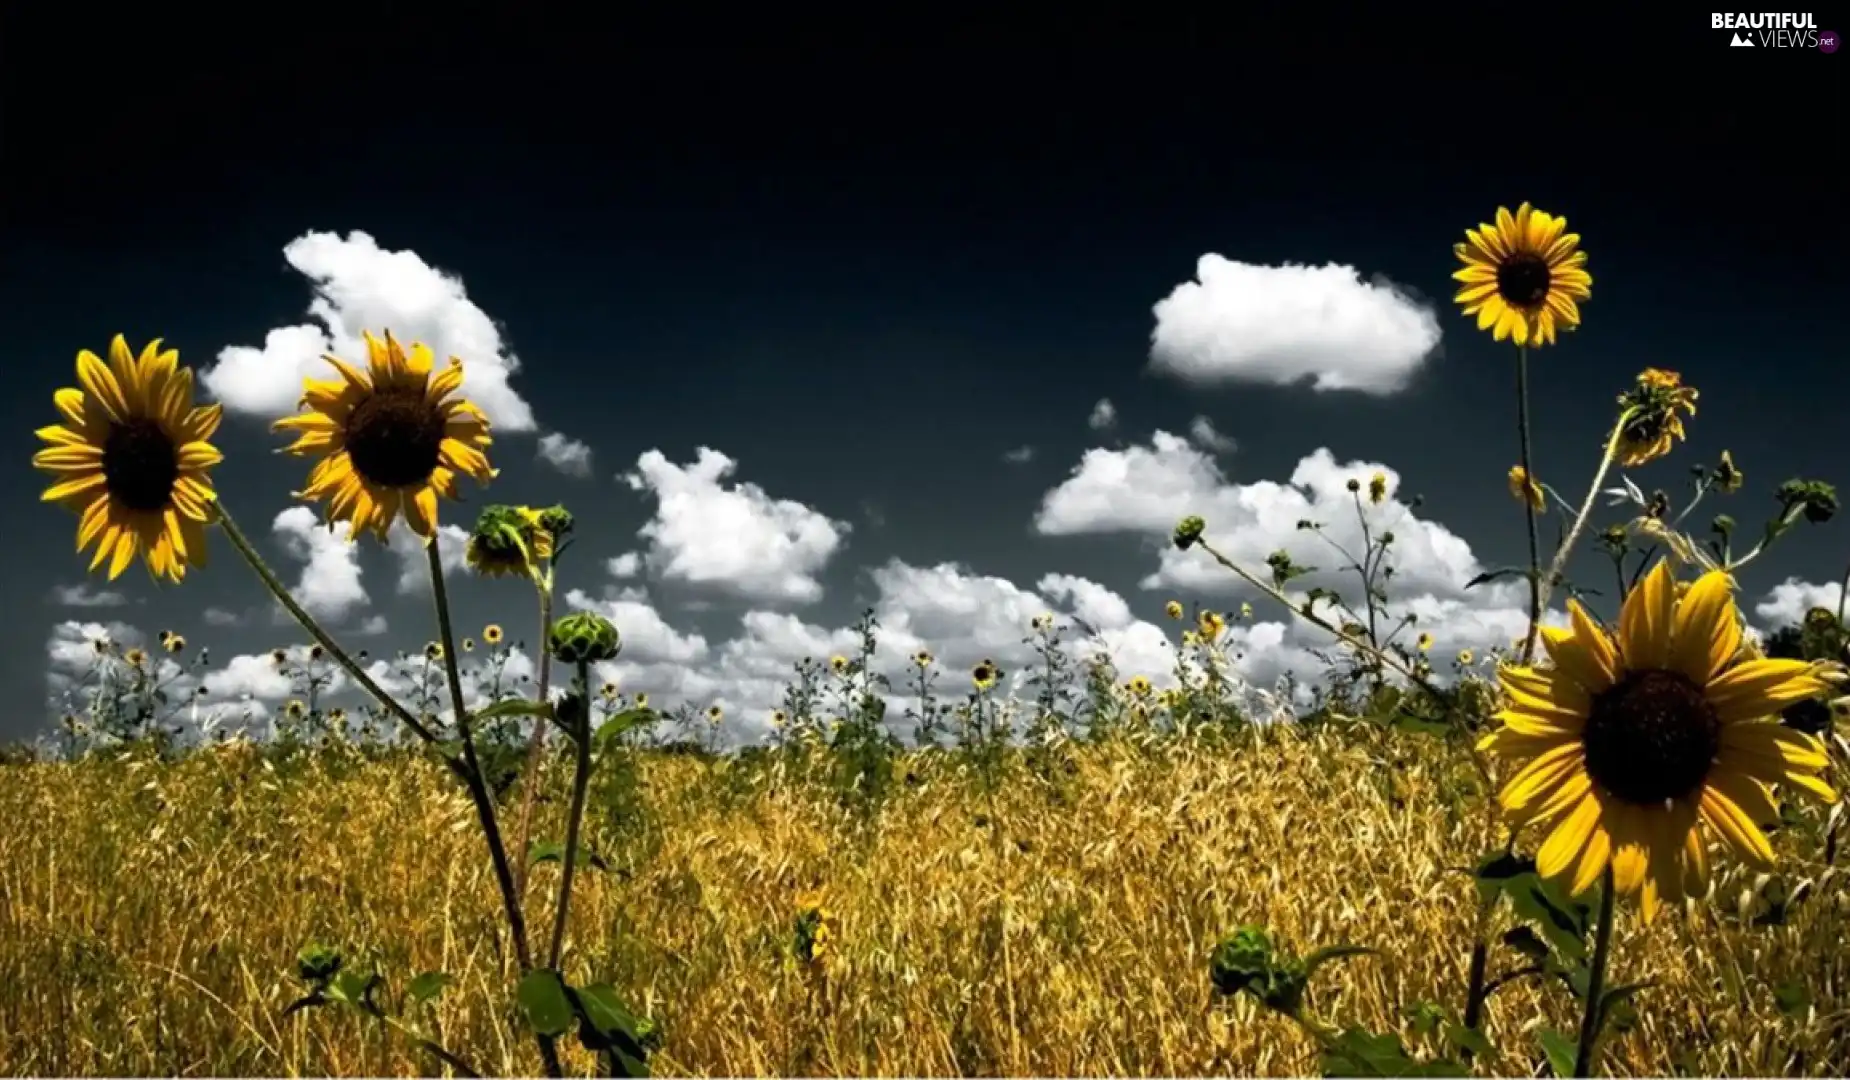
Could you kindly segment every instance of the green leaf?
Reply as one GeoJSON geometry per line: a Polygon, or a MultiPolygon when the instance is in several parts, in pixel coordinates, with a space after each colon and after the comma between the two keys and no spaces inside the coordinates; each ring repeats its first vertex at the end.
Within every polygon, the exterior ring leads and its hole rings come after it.
{"type": "Polygon", "coordinates": [[[548,703],[519,698],[510,698],[493,704],[471,714],[474,721],[485,721],[526,716],[549,718],[552,714],[552,706],[548,703]]]}
{"type": "Polygon", "coordinates": [[[570,992],[575,1002],[581,1022],[579,1032],[580,1041],[590,1050],[611,1053],[619,1075],[631,1077],[645,1077],[649,1075],[647,1059],[651,1050],[660,1043],[658,1033],[652,1021],[631,1012],[609,983],[596,983],[570,992]]]}
{"type": "Polygon", "coordinates": [[[1452,730],[1450,726],[1442,722],[1426,718],[1405,710],[1395,712],[1390,725],[1395,729],[1402,732],[1432,736],[1444,736],[1452,730]]]}
{"type": "Polygon", "coordinates": [[[1467,590],[1476,586],[1512,578],[1527,578],[1529,572],[1526,568],[1510,567],[1503,567],[1481,573],[1469,580],[1463,587],[1467,590]]]}
{"type": "Polygon", "coordinates": [[[1488,903],[1496,898],[1511,882],[1525,874],[1534,873],[1533,861],[1506,851],[1495,851],[1483,857],[1473,872],[1483,902],[1488,903]]]}
{"type": "Polygon", "coordinates": [[[1485,1033],[1480,1029],[1447,1022],[1443,1028],[1442,1034],[1447,1043],[1456,1049],[1467,1050],[1481,1057],[1488,1058],[1494,1054],[1493,1047],[1485,1033]]]}
{"type": "Polygon", "coordinates": [[[1513,928],[1503,934],[1501,939],[1504,944],[1522,955],[1539,963],[1547,960],[1551,954],[1548,945],[1539,938],[1530,926],[1522,925],[1513,928]]]}
{"type": "MultiPolygon", "coordinates": [[[[536,866],[542,863],[563,861],[565,848],[563,843],[558,841],[534,842],[530,847],[529,866],[536,866]]],[[[610,868],[608,862],[581,843],[579,847],[576,863],[580,868],[587,866],[607,872],[610,868]]]]}
{"type": "Polygon", "coordinates": [[[326,996],[328,1000],[366,1011],[372,1008],[371,994],[383,979],[376,973],[364,975],[345,969],[333,977],[326,990],[326,996]]]}
{"type": "Polygon", "coordinates": [[[1555,1076],[1561,1078],[1573,1077],[1578,1047],[1576,1041],[1550,1028],[1537,1028],[1536,1033],[1537,1039],[1555,1076]]]}
{"type": "Polygon", "coordinates": [[[659,718],[653,710],[646,708],[634,708],[611,716],[600,725],[593,737],[593,744],[601,749],[606,748],[632,730],[655,723],[659,718]]]}
{"type": "Polygon", "coordinates": [[[1423,1063],[1409,1057],[1398,1035],[1390,1033],[1377,1035],[1361,1028],[1348,1028],[1329,1042],[1321,1058],[1322,1073],[1330,1077],[1461,1077],[1469,1074],[1461,1064],[1443,1059],[1423,1063]]]}
{"type": "Polygon", "coordinates": [[[1808,987],[1796,982],[1788,982],[1775,989],[1773,996],[1776,1005],[1783,1014],[1792,1017],[1802,1017],[1809,1009],[1812,1003],[1812,997],[1808,987]]]}
{"type": "Polygon", "coordinates": [[[536,968],[528,972],[521,980],[517,989],[517,1000],[524,1018],[536,1033],[549,1036],[557,1036],[569,1030],[573,1017],[573,1009],[564,984],[557,972],[547,969],[536,968]]]}
{"type": "Polygon", "coordinates": [[[1557,953],[1575,961],[1586,958],[1586,937],[1591,911],[1588,905],[1564,896],[1557,887],[1531,873],[1519,877],[1506,884],[1504,891],[1517,915],[1535,925],[1557,953]]]}
{"type": "Polygon", "coordinates": [[[407,997],[417,1002],[423,1002],[435,999],[454,980],[449,974],[441,971],[426,971],[413,978],[408,984],[406,990],[407,997]]]}
{"type": "Polygon", "coordinates": [[[1447,1019],[1448,1014],[1446,1009],[1434,1002],[1422,1000],[1409,1003],[1402,1007],[1402,1014],[1416,1034],[1429,1034],[1439,1029],[1441,1023],[1447,1019]]]}

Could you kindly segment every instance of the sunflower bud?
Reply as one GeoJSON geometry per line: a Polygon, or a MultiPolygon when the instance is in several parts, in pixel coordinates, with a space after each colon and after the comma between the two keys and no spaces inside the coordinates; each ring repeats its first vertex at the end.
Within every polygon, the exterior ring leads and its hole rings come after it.
{"type": "Polygon", "coordinates": [[[574,516],[562,505],[557,504],[540,512],[539,525],[555,539],[562,539],[573,531],[575,524],[574,516]]]}
{"type": "Polygon", "coordinates": [[[1715,516],[1711,524],[1711,530],[1725,539],[1731,535],[1736,526],[1736,521],[1730,515],[1722,514],[1715,516]]]}
{"type": "Polygon", "coordinates": [[[601,616],[587,612],[579,612],[555,621],[549,633],[548,648],[557,662],[568,665],[606,661],[616,658],[621,648],[620,636],[614,625],[601,616]]]}
{"type": "Polygon", "coordinates": [[[1723,450],[1719,463],[1715,467],[1710,478],[1713,487],[1725,494],[1732,494],[1742,486],[1745,476],[1732,460],[1731,451],[1723,450]]]}
{"type": "Polygon", "coordinates": [[[340,971],[343,961],[340,950],[336,947],[317,944],[310,944],[299,951],[296,960],[296,974],[303,982],[318,986],[325,985],[340,971]]]}
{"type": "Polygon", "coordinates": [[[1182,519],[1177,525],[1173,535],[1173,542],[1178,549],[1186,551],[1199,541],[1205,530],[1205,522],[1201,517],[1192,515],[1182,519]]]}

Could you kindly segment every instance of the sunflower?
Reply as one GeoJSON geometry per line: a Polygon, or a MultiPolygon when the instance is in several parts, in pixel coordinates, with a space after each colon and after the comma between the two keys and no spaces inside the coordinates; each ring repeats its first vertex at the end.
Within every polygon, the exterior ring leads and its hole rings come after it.
{"type": "Polygon", "coordinates": [[[1638,375],[1632,388],[1618,396],[1617,400],[1622,409],[1630,408],[1636,410],[1621,432],[1616,459],[1621,466],[1635,467],[1667,455],[1673,448],[1676,440],[1687,437],[1679,411],[1695,416],[1698,389],[1682,385],[1680,373],[1649,367],[1638,375]]]}
{"type": "Polygon", "coordinates": [[[463,363],[453,357],[447,367],[433,374],[433,354],[424,344],[414,344],[408,354],[388,332],[383,342],[366,332],[370,371],[364,373],[332,355],[325,357],[342,377],[336,381],[306,380],[300,405],[308,410],[276,422],[273,428],[300,433],[286,451],[297,456],[322,455],[299,497],[311,503],[327,499],[327,520],[349,522],[349,540],[368,529],[383,541],[393,520],[402,514],[409,528],[428,542],[435,535],[438,494],[457,500],[456,473],[464,473],[484,484],[495,475],[484,450],[490,443],[489,422],[477,405],[452,396],[463,383],[463,363]]]}
{"type": "Polygon", "coordinates": [[[504,632],[498,624],[489,624],[483,628],[482,635],[483,640],[491,646],[500,644],[503,640],[504,632]]]}
{"type": "Polygon", "coordinates": [[[83,389],[57,389],[53,399],[64,422],[39,429],[35,435],[50,445],[34,454],[33,465],[59,478],[42,494],[42,501],[55,502],[81,515],[76,544],[79,553],[97,543],[90,570],[108,561],[108,579],[117,579],[140,550],[155,577],[180,582],[188,565],[205,565],[205,528],[216,496],[206,470],[222,461],[222,455],[209,441],[219,426],[223,409],[218,405],[193,407],[193,371],[179,367],[177,350],[162,351],[156,338],[136,357],[120,334],[111,341],[108,365],[88,349],[78,352],[75,371],[83,389]]]}
{"type": "Polygon", "coordinates": [[[847,672],[849,665],[847,658],[841,655],[836,655],[831,658],[829,665],[832,671],[839,675],[847,672]]]}
{"type": "Polygon", "coordinates": [[[1172,599],[1165,604],[1164,610],[1167,617],[1172,620],[1179,620],[1183,618],[1184,614],[1184,607],[1180,601],[1172,599]]]}
{"type": "Polygon", "coordinates": [[[1127,691],[1132,695],[1140,698],[1148,695],[1151,690],[1151,682],[1146,676],[1138,675],[1129,679],[1126,684],[1127,691]]]}
{"type": "Polygon", "coordinates": [[[1378,471],[1371,477],[1368,487],[1368,496],[1371,504],[1378,505],[1385,500],[1388,482],[1384,473],[1378,471]]]}
{"type": "Polygon", "coordinates": [[[1418,636],[1417,643],[1417,648],[1422,652],[1428,651],[1432,648],[1433,642],[1433,636],[1429,633],[1423,632],[1418,636]]]}
{"type": "Polygon", "coordinates": [[[1508,488],[1513,498],[1520,502],[1527,502],[1532,509],[1539,511],[1545,509],[1545,496],[1543,490],[1522,465],[1518,464],[1511,467],[1507,475],[1508,488]]]}
{"type": "Polygon", "coordinates": [[[972,668],[972,683],[978,691],[987,691],[995,685],[1001,674],[999,667],[992,660],[984,659],[972,668]]]}
{"type": "Polygon", "coordinates": [[[1811,736],[1781,726],[1774,717],[1784,707],[1826,691],[1817,666],[1804,660],[1762,659],[1745,650],[1729,576],[1718,570],[1702,575],[1679,602],[1668,563],[1660,562],[1623,603],[1616,636],[1609,636],[1575,600],[1568,600],[1571,628],[1541,628],[1551,667],[1506,666],[1499,675],[1508,706],[1499,715],[1503,725],[1480,744],[1518,767],[1498,796],[1513,825],[1540,824],[1547,834],[1537,853],[1537,868],[1545,877],[1570,880],[1573,893],[1587,889],[1609,865],[1619,894],[1642,893],[1643,913],[1650,920],[1661,902],[1705,892],[1709,865],[1703,823],[1746,861],[1765,870],[1774,858],[1762,825],[1779,817],[1769,786],[1780,780],[1833,802],[1836,794],[1816,774],[1828,764],[1821,744],[1811,736]]]}
{"type": "Polygon", "coordinates": [[[1582,321],[1577,301],[1589,299],[1592,279],[1584,268],[1588,256],[1579,247],[1580,235],[1566,232],[1566,219],[1534,209],[1525,201],[1513,216],[1506,207],[1497,210],[1496,222],[1466,230],[1467,241],[1454,245],[1455,255],[1466,265],[1452,276],[1462,284],[1455,298],[1465,315],[1476,315],[1479,330],[1490,329],[1496,342],[1512,338],[1517,346],[1554,344],[1557,327],[1572,329],[1582,321]]]}
{"type": "Polygon", "coordinates": [[[914,664],[921,669],[928,668],[932,665],[933,661],[932,654],[927,650],[922,649],[915,653],[912,659],[914,664]]]}
{"type": "Polygon", "coordinates": [[[1202,611],[1198,618],[1198,638],[1205,643],[1214,643],[1226,627],[1225,619],[1217,613],[1210,611],[1202,611]]]}
{"type": "Polygon", "coordinates": [[[484,509],[465,545],[465,563],[478,574],[494,577],[533,574],[543,561],[552,558],[554,545],[551,531],[544,526],[542,512],[529,507],[495,505],[484,509]]]}

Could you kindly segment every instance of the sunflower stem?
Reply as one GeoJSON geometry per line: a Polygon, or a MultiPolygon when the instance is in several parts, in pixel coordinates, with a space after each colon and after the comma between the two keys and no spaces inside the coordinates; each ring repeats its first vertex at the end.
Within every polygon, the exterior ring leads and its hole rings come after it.
{"type": "Polygon", "coordinates": [[[1602,874],[1601,899],[1596,931],[1595,948],[1589,971],[1588,990],[1580,1029],[1573,1076],[1579,1078],[1590,1077],[1595,1050],[1603,1020],[1603,1001],[1610,948],[1616,893],[1613,870],[1609,861],[1602,874]]]}
{"type": "Polygon", "coordinates": [[[584,709],[571,736],[575,744],[575,767],[567,827],[565,859],[562,870],[547,966],[557,971],[562,953],[575,874],[579,858],[578,847],[590,770],[589,662],[581,659],[576,666],[577,692],[584,696],[584,709]]]}
{"type": "MultiPolygon", "coordinates": [[[[1541,578],[1538,611],[1545,608],[1554,581],[1560,577],[1571,554],[1592,514],[1594,503],[1606,476],[1615,460],[1618,446],[1626,426],[1636,413],[1636,407],[1629,407],[1621,415],[1611,431],[1600,463],[1566,537],[1558,548],[1545,575],[1541,578]]],[[[1621,602],[1625,591],[1622,566],[1620,572],[1621,602]]]]}
{"type": "MultiPolygon", "coordinates": [[[[1536,511],[1533,502],[1525,496],[1523,500],[1527,529],[1530,595],[1529,620],[1521,655],[1521,662],[1526,665],[1532,661],[1542,608],[1542,584],[1536,511]]],[[[1528,352],[1526,345],[1519,345],[1517,364],[1517,410],[1520,462],[1525,478],[1534,483],[1529,407],[1528,352]]]]}
{"type": "MultiPolygon", "coordinates": [[[[488,847],[518,963],[523,975],[533,967],[525,921],[496,816],[494,801],[485,784],[464,699],[444,576],[437,537],[433,535],[426,544],[440,642],[453,711],[462,747],[464,766],[461,772],[471,796],[488,847]]],[[[535,1032],[547,1076],[558,1077],[563,1074],[552,1037],[535,1032]]]]}
{"type": "MultiPolygon", "coordinates": [[[[521,809],[516,828],[514,849],[520,860],[516,867],[516,892],[525,898],[528,873],[527,854],[531,840],[532,815],[535,805],[545,737],[547,728],[544,718],[536,718],[527,746],[523,776],[521,809]]],[[[553,589],[552,567],[548,566],[541,573],[536,581],[539,598],[539,650],[536,700],[543,705],[550,702],[551,651],[548,645],[552,621],[553,589]]]]}
{"type": "Polygon", "coordinates": [[[295,600],[289,590],[268,566],[222,504],[214,504],[217,523],[228,540],[267,588],[289,613],[356,683],[410,730],[428,744],[438,744],[437,736],[423,725],[404,706],[377,684],[355,660],[295,600]]]}

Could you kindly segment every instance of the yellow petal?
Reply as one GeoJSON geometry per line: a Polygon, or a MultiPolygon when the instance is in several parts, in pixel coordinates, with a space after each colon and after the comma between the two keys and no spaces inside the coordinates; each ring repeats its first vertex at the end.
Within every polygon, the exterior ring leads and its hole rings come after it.
{"type": "Polygon", "coordinates": [[[1793,659],[1756,659],[1740,663],[1716,676],[1704,689],[1705,696],[1725,725],[1755,720],[1778,711],[1787,705],[1819,695],[1826,690],[1826,685],[1815,676],[1812,663],[1793,659]]]}
{"type": "Polygon", "coordinates": [[[1676,595],[1675,584],[1667,560],[1660,560],[1623,602],[1619,623],[1619,649],[1624,666],[1629,670],[1666,668],[1669,657],[1676,595]]]}
{"type": "Polygon", "coordinates": [[[1771,721],[1751,721],[1725,725],[1721,732],[1722,760],[1728,763],[1745,757],[1743,767],[1770,778],[1787,775],[1792,770],[1821,770],[1828,766],[1829,759],[1821,743],[1812,736],[1771,721]]]}
{"type": "Polygon", "coordinates": [[[1712,570],[1699,577],[1676,607],[1670,667],[1702,687],[1731,660],[1739,649],[1742,636],[1732,597],[1732,584],[1728,573],[1712,570]]]}
{"type": "Polygon", "coordinates": [[[1584,771],[1584,748],[1579,741],[1564,741],[1530,761],[1512,777],[1499,794],[1499,802],[1505,813],[1519,813],[1538,801],[1547,798],[1572,773],[1584,771]]]}
{"type": "Polygon", "coordinates": [[[1702,817],[1734,850],[1738,857],[1757,869],[1766,870],[1772,867],[1774,860],[1772,849],[1765,835],[1734,802],[1713,787],[1704,787],[1699,804],[1702,817]]]}
{"type": "Polygon", "coordinates": [[[1597,793],[1590,791],[1551,831],[1537,851],[1537,871],[1543,878],[1558,879],[1581,855],[1600,818],[1601,804],[1597,793]]]}
{"type": "Polygon", "coordinates": [[[113,374],[96,355],[85,350],[79,353],[77,360],[77,375],[85,391],[85,403],[93,403],[101,409],[107,421],[114,423],[125,422],[129,417],[128,407],[121,387],[113,374]]]}

